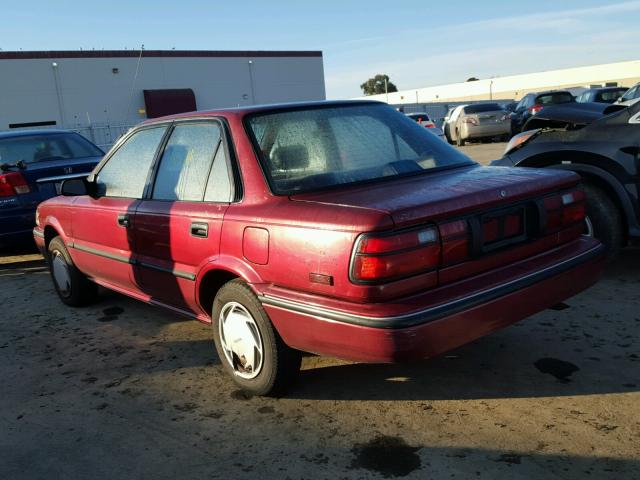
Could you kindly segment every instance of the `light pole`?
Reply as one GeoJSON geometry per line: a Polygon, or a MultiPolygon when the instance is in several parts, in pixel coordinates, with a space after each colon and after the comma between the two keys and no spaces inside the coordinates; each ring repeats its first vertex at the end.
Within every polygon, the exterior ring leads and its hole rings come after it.
{"type": "Polygon", "coordinates": [[[386,76],[384,77],[385,89],[386,99],[386,103],[389,103],[388,92],[388,81],[386,76]]]}
{"type": "Polygon", "coordinates": [[[61,125],[63,128],[65,125],[64,104],[61,89],[59,84],[58,71],[58,62],[52,62],[51,66],[52,66],[54,81],[60,117],[61,125]]]}

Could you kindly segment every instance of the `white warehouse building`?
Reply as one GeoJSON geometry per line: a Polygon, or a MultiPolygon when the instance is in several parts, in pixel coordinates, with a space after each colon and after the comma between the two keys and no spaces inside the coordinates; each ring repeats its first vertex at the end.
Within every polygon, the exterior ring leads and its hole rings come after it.
{"type": "Polygon", "coordinates": [[[187,111],[270,103],[325,99],[325,89],[322,51],[198,51],[152,50],[82,51],[0,51],[0,130],[34,127],[76,129],[99,144],[107,146],[115,140],[120,132],[114,132],[114,127],[126,128],[147,118],[187,111]]]}
{"type": "Polygon", "coordinates": [[[385,94],[369,96],[359,98],[374,99],[395,105],[436,103],[443,102],[462,102],[492,100],[518,100],[528,93],[556,89],[578,89],[609,86],[624,86],[629,88],[640,81],[640,60],[629,61],[563,69],[500,77],[406,90],[385,94]]]}

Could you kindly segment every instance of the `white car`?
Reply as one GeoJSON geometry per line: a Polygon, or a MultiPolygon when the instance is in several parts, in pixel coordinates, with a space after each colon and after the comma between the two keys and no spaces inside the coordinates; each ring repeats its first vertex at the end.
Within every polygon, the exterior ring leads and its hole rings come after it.
{"type": "Polygon", "coordinates": [[[429,129],[429,131],[443,140],[446,141],[446,139],[443,130],[436,126],[429,116],[426,112],[418,112],[414,113],[407,113],[406,116],[411,119],[415,121],[420,125],[425,127],[429,129]]]}

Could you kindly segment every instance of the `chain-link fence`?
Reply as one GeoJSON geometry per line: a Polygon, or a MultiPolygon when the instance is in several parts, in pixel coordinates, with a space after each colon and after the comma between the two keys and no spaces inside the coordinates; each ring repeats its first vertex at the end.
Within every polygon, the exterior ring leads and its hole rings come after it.
{"type": "Polygon", "coordinates": [[[106,152],[115,142],[131,128],[135,125],[133,124],[123,124],[93,124],[85,126],[80,126],[72,127],[71,129],[87,138],[106,152]]]}

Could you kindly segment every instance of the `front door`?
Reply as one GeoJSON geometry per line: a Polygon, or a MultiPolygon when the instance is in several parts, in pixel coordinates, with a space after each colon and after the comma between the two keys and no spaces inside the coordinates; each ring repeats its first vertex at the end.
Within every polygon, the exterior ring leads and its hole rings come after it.
{"type": "Polygon", "coordinates": [[[75,198],[72,210],[72,229],[70,249],[73,259],[81,271],[116,289],[132,290],[136,288],[133,278],[134,248],[133,221],[136,209],[143,197],[152,163],[167,127],[160,126],[139,130],[131,135],[114,151],[100,168],[96,175],[97,198],[83,196],[75,198]]]}
{"type": "Polygon", "coordinates": [[[137,264],[134,268],[136,281],[145,294],[158,301],[191,312],[200,313],[195,301],[195,283],[198,272],[204,264],[219,253],[219,243],[223,217],[231,199],[232,191],[222,126],[217,120],[178,123],[173,128],[156,169],[155,178],[149,197],[138,205],[135,216],[134,225],[137,264]]]}

